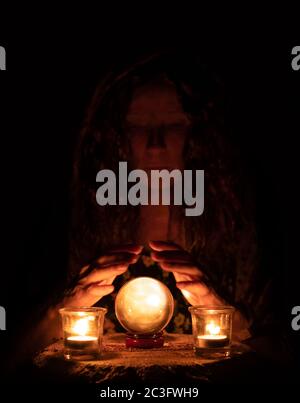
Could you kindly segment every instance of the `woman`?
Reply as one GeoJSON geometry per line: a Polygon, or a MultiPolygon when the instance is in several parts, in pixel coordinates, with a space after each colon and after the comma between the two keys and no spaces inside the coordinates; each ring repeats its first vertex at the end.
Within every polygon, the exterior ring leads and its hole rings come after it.
{"type": "Polygon", "coordinates": [[[147,275],[158,278],[167,284],[173,292],[176,302],[174,318],[166,330],[180,332],[190,332],[190,317],[187,309],[188,305],[219,305],[230,304],[236,307],[233,337],[239,341],[250,337],[252,325],[265,326],[270,319],[267,292],[271,281],[259,271],[253,204],[254,194],[245,185],[247,181],[242,181],[242,165],[229,143],[224,126],[224,102],[222,82],[193,57],[167,53],[149,57],[116,74],[112,74],[100,84],[88,109],[86,119],[78,140],[74,161],[74,174],[72,192],[73,199],[70,241],[69,287],[63,297],[59,295],[55,304],[50,307],[34,333],[39,342],[48,343],[52,338],[60,335],[58,308],[65,306],[91,306],[97,303],[108,308],[106,331],[121,330],[114,316],[113,301],[120,286],[132,276],[147,275]],[[101,169],[108,168],[116,172],[120,161],[127,161],[130,169],[139,168],[148,172],[152,169],[205,169],[205,212],[200,217],[186,217],[182,206],[99,206],[96,201],[96,174],[101,169]]]}
{"type": "MultiPolygon", "coordinates": [[[[237,193],[238,177],[232,175],[234,156],[226,146],[223,122],[222,84],[194,60],[180,59],[176,55],[164,54],[146,59],[100,85],[89,108],[87,118],[80,137],[75,160],[73,225],[70,252],[72,257],[70,268],[73,273],[88,273],[73,289],[65,304],[91,305],[114,291],[113,298],[123,280],[141,274],[157,277],[169,285],[175,294],[177,304],[173,323],[168,326],[169,331],[190,332],[190,318],[187,312],[187,305],[178,289],[182,291],[187,302],[193,305],[205,304],[216,305],[231,303],[238,308],[235,317],[236,337],[240,339],[249,336],[250,315],[245,296],[249,282],[256,269],[255,233],[252,217],[240,201],[237,193]],[[99,169],[110,168],[116,173],[119,161],[127,161],[132,169],[139,168],[148,172],[152,169],[205,169],[205,211],[201,217],[184,217],[183,208],[177,206],[118,206],[98,207],[95,195],[96,188],[95,176],[99,169]],[[93,262],[93,269],[88,265],[81,269],[85,262],[93,262]],[[143,258],[137,261],[143,249],[143,258]],[[242,266],[240,260],[247,257],[242,266]],[[151,259],[144,256],[149,252],[151,259]]],[[[109,306],[108,323],[114,329],[118,324],[114,321],[113,301],[106,297],[99,304],[109,306]]]]}

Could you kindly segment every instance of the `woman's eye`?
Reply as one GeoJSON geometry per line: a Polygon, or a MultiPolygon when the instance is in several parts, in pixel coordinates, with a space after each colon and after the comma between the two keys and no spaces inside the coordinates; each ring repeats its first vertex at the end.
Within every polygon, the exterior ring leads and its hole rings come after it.
{"type": "Polygon", "coordinates": [[[186,127],[188,126],[180,123],[175,123],[170,125],[169,125],[165,128],[169,131],[167,132],[182,132],[186,131],[188,127],[186,127]]]}
{"type": "Polygon", "coordinates": [[[175,124],[160,125],[162,126],[153,127],[137,125],[131,125],[126,128],[127,131],[129,135],[148,135],[148,134],[156,131],[161,133],[170,134],[174,133],[173,134],[185,132],[187,130],[188,126],[184,124],[180,123],[173,123],[175,124]]]}
{"type": "Polygon", "coordinates": [[[142,135],[146,133],[147,133],[147,127],[143,126],[130,126],[129,128],[128,126],[128,130],[127,128],[129,134],[136,135],[140,135],[138,134],[142,135]]]}

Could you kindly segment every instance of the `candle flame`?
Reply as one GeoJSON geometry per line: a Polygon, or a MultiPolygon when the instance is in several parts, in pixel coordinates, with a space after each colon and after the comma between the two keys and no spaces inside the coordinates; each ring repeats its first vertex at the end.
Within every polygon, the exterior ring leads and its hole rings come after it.
{"type": "Polygon", "coordinates": [[[212,321],[206,325],[206,331],[211,335],[218,335],[220,332],[220,327],[217,325],[212,321]]]}
{"type": "Polygon", "coordinates": [[[72,329],[73,332],[81,336],[85,336],[88,332],[89,330],[89,326],[88,319],[90,318],[84,318],[77,320],[74,325],[72,329]]]}

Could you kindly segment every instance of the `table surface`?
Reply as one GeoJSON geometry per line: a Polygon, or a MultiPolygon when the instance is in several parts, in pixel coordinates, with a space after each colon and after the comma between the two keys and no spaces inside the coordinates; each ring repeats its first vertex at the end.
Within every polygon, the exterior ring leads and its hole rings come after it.
{"type": "Polygon", "coordinates": [[[48,377],[71,381],[80,380],[84,382],[102,383],[109,382],[126,382],[129,378],[131,382],[151,382],[155,383],[164,382],[195,380],[203,382],[210,382],[213,374],[217,374],[219,366],[225,363],[236,361],[239,357],[249,354],[250,350],[246,345],[233,345],[231,356],[208,360],[196,356],[193,350],[193,339],[191,335],[179,334],[166,334],[163,348],[148,349],[126,349],[125,344],[125,335],[120,333],[104,335],[103,342],[103,350],[101,359],[94,361],[68,361],[63,358],[63,340],[53,344],[37,355],[34,361],[35,366],[48,377]]]}

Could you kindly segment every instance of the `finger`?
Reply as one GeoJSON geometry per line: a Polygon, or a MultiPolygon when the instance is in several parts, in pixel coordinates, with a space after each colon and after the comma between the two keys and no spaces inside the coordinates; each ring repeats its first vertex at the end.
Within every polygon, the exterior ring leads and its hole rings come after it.
{"type": "Polygon", "coordinates": [[[171,272],[182,274],[185,274],[193,276],[201,277],[204,275],[203,274],[199,268],[191,263],[186,263],[184,264],[180,263],[176,263],[164,262],[164,261],[160,263],[161,268],[166,271],[171,272]]]}
{"type": "Polygon", "coordinates": [[[181,282],[177,282],[176,285],[180,290],[185,290],[192,294],[192,295],[196,295],[198,297],[202,297],[206,296],[210,293],[210,289],[203,283],[198,281],[183,281],[181,282]]]}
{"type": "Polygon", "coordinates": [[[114,286],[110,285],[104,285],[96,283],[95,284],[91,284],[87,287],[83,288],[77,288],[75,295],[68,299],[64,301],[64,306],[66,307],[70,306],[74,307],[91,306],[93,305],[100,299],[104,296],[109,294],[114,291],[114,286]]]}
{"type": "Polygon", "coordinates": [[[108,280],[124,273],[128,268],[128,264],[119,264],[108,266],[110,267],[95,269],[81,281],[81,284],[85,284],[103,281],[104,280],[108,280]]]}
{"type": "Polygon", "coordinates": [[[185,289],[182,289],[181,291],[184,297],[189,301],[193,298],[193,294],[189,291],[185,289]]]}
{"type": "Polygon", "coordinates": [[[187,301],[187,302],[193,306],[195,306],[203,304],[201,297],[200,298],[196,295],[187,290],[183,289],[181,291],[184,297],[187,301]]]}
{"type": "Polygon", "coordinates": [[[193,261],[189,253],[185,251],[171,250],[173,251],[163,251],[159,252],[155,251],[151,253],[151,258],[155,261],[159,262],[163,261],[168,262],[184,262],[188,263],[193,261]]]}
{"type": "Polygon", "coordinates": [[[193,276],[185,274],[181,274],[177,273],[174,272],[173,274],[176,281],[177,282],[190,281],[192,281],[199,280],[193,276]]]}
{"type": "Polygon", "coordinates": [[[114,288],[114,286],[110,285],[98,285],[97,283],[91,285],[84,290],[84,296],[81,301],[83,302],[80,302],[87,306],[91,306],[93,305],[103,297],[106,295],[108,295],[113,292],[114,288]]]}
{"type": "Polygon", "coordinates": [[[82,268],[81,269],[79,274],[82,275],[89,269],[90,265],[87,265],[82,268]]]}
{"type": "Polygon", "coordinates": [[[226,301],[225,301],[220,297],[218,295],[212,288],[207,287],[204,283],[195,281],[183,281],[176,284],[188,301],[190,303],[193,305],[208,305],[215,306],[226,305],[226,301]]]}
{"type": "Polygon", "coordinates": [[[143,249],[143,245],[132,244],[128,244],[126,245],[121,245],[115,246],[110,249],[109,249],[108,253],[125,252],[135,254],[139,254],[141,253],[143,249]]]}
{"type": "Polygon", "coordinates": [[[106,279],[100,281],[99,284],[100,286],[100,282],[102,285],[111,285],[116,277],[117,276],[113,276],[111,277],[110,277],[106,279]]]}
{"type": "Polygon", "coordinates": [[[101,284],[94,283],[96,284],[92,284],[88,287],[87,287],[86,291],[89,295],[94,296],[100,298],[105,295],[107,295],[114,291],[114,286],[112,285],[104,285],[100,283],[101,284]]]}
{"type": "Polygon", "coordinates": [[[155,251],[174,250],[182,250],[182,248],[178,245],[172,242],[166,241],[162,241],[156,240],[158,241],[149,241],[149,246],[155,251]]]}
{"type": "Polygon", "coordinates": [[[94,264],[98,266],[99,267],[104,267],[108,265],[115,264],[117,264],[124,261],[129,263],[127,264],[131,264],[136,262],[139,258],[139,256],[133,253],[124,252],[120,252],[118,253],[108,253],[105,255],[98,258],[94,264]]]}

